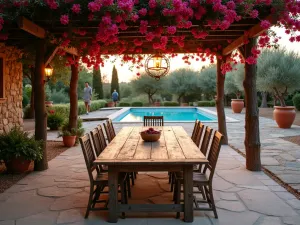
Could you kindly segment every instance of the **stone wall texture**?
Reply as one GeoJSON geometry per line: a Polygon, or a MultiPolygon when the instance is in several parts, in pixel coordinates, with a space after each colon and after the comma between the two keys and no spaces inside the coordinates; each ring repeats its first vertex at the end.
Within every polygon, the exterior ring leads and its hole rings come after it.
{"type": "Polygon", "coordinates": [[[22,69],[22,64],[20,61],[21,55],[22,57],[22,52],[18,49],[14,47],[5,46],[4,44],[0,43],[0,53],[3,53],[5,56],[5,68],[4,72],[5,88],[5,99],[0,100],[0,133],[7,132],[15,126],[23,128],[23,120],[22,99],[22,80],[23,76],[22,69]]]}

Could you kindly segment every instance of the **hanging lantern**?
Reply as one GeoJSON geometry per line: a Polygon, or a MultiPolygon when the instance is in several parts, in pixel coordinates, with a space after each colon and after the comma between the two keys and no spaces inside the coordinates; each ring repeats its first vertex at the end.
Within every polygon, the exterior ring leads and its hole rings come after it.
{"type": "Polygon", "coordinates": [[[49,63],[45,68],[45,70],[46,82],[50,80],[50,78],[53,74],[53,69],[49,63]]]}
{"type": "Polygon", "coordinates": [[[157,80],[164,76],[168,73],[170,68],[170,64],[169,60],[166,56],[159,54],[154,54],[156,55],[152,55],[147,58],[145,64],[145,69],[148,75],[156,79],[157,80]]]}

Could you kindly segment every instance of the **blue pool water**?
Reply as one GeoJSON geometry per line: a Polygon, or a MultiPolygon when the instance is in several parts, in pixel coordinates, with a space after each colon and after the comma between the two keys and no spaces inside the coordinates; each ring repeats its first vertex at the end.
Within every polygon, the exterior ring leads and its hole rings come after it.
{"type": "Polygon", "coordinates": [[[211,121],[217,121],[217,117],[214,115],[196,108],[165,108],[161,107],[159,108],[131,108],[127,111],[115,118],[113,121],[118,122],[142,122],[143,120],[143,116],[164,116],[164,121],[169,122],[175,121],[190,122],[194,121],[197,119],[204,122],[211,121]]]}

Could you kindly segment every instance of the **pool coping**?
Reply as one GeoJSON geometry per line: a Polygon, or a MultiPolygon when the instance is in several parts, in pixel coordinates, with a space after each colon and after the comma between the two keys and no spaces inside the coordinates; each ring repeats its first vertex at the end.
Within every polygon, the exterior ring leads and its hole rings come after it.
{"type": "MultiPolygon", "coordinates": [[[[217,112],[204,108],[200,107],[196,107],[192,106],[188,107],[179,107],[181,106],[175,107],[166,107],[162,106],[164,107],[124,107],[120,110],[108,116],[109,119],[113,120],[122,114],[127,112],[128,111],[132,108],[141,108],[145,109],[150,108],[160,109],[167,108],[195,108],[201,110],[205,112],[213,115],[217,117],[217,112]]],[[[163,121],[166,123],[194,123],[194,121],[163,121]]],[[[115,123],[143,123],[140,121],[112,121],[115,123]]],[[[235,122],[239,122],[239,120],[226,116],[226,122],[230,122],[231,123],[235,122]]],[[[205,123],[216,123],[219,121],[215,120],[210,120],[212,121],[205,121],[205,123]]]]}

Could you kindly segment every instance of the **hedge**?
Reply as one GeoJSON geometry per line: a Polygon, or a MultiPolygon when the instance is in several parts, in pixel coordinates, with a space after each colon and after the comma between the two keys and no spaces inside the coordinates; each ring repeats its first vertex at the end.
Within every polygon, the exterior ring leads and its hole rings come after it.
{"type": "Polygon", "coordinates": [[[142,107],[143,105],[143,103],[141,102],[132,102],[131,106],[136,107],[142,107]]]}
{"type": "Polygon", "coordinates": [[[168,102],[167,100],[165,103],[164,101],[164,106],[179,106],[179,103],[178,102],[174,102],[170,101],[168,102]]]}
{"type": "Polygon", "coordinates": [[[126,102],[120,102],[119,105],[121,107],[129,107],[130,105],[130,103],[126,102]]]}
{"type": "MultiPolygon", "coordinates": [[[[69,115],[70,104],[55,104],[50,108],[52,109],[56,112],[65,116],[66,117],[70,116],[69,115]]],[[[90,110],[92,111],[96,111],[100,109],[101,108],[105,107],[105,105],[107,102],[103,100],[95,100],[91,102],[90,110]]],[[[81,115],[86,113],[86,110],[84,102],[78,102],[78,115],[81,115]]],[[[25,119],[27,114],[28,115],[29,106],[27,106],[24,110],[24,117],[25,119]]]]}
{"type": "Polygon", "coordinates": [[[293,101],[294,105],[299,112],[300,110],[300,93],[296,94],[293,96],[293,101]]]}
{"type": "Polygon", "coordinates": [[[211,107],[215,106],[215,101],[199,101],[198,104],[198,106],[207,107],[211,107]]]}

